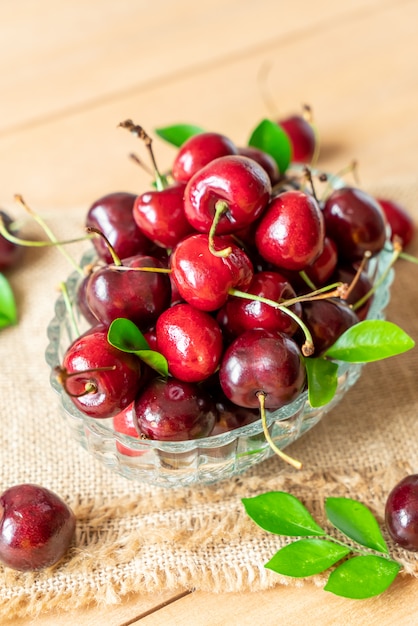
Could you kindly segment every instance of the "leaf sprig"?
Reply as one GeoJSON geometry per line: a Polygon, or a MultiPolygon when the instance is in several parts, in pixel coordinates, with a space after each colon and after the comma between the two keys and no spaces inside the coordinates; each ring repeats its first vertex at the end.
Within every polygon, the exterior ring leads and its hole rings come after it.
{"type": "Polygon", "coordinates": [[[299,538],[280,549],[265,565],[266,568],[283,575],[299,578],[312,576],[333,568],[323,589],[339,596],[354,599],[365,599],[381,594],[391,585],[401,569],[401,564],[391,557],[386,543],[376,519],[369,509],[359,501],[343,497],[328,497],[325,502],[325,512],[329,521],[349,542],[337,539],[320,526],[300,500],[291,494],[279,491],[272,491],[254,497],[241,499],[246,512],[253,521],[264,530],[273,534],[299,538]]]}

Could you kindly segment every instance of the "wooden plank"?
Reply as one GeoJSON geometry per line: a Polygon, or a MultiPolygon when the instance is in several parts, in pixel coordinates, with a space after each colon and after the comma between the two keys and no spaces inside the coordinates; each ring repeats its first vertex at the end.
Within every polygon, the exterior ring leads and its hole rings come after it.
{"type": "Polygon", "coordinates": [[[376,0],[353,0],[349,3],[336,3],[325,0],[310,3],[300,0],[289,2],[273,0],[260,0],[256,3],[239,0],[202,0],[198,3],[187,0],[168,1],[105,0],[101,2],[78,0],[57,3],[50,0],[22,0],[17,3],[0,3],[0,51],[1,103],[0,133],[23,125],[47,120],[50,115],[80,110],[85,107],[127,96],[145,87],[163,82],[168,85],[178,78],[228,60],[241,58],[290,38],[302,37],[306,28],[320,31],[332,21],[336,23],[357,12],[371,11],[380,3],[376,0]]]}
{"type": "MultiPolygon", "coordinates": [[[[122,119],[132,117],[150,131],[156,126],[181,121],[191,121],[230,135],[238,143],[246,141],[251,129],[267,112],[257,85],[257,75],[265,62],[273,63],[268,86],[282,113],[297,109],[300,103],[307,101],[313,104],[322,139],[323,154],[322,165],[335,171],[345,166],[354,158],[359,159],[362,184],[384,180],[416,177],[415,155],[417,151],[418,121],[416,114],[418,87],[416,68],[418,41],[415,35],[417,16],[417,4],[405,2],[395,8],[391,5],[375,14],[370,13],[340,21],[330,29],[314,30],[302,39],[281,41],[243,59],[237,59],[183,76],[172,83],[144,87],[128,96],[58,119],[0,138],[1,189],[0,204],[13,209],[13,194],[21,192],[32,207],[42,213],[52,210],[69,210],[75,206],[86,206],[105,193],[123,189],[139,193],[149,187],[150,179],[128,160],[127,155],[134,150],[143,156],[143,146],[125,131],[115,128],[122,119]]],[[[162,169],[170,166],[174,151],[159,141],[156,145],[157,159],[162,169]]]]}

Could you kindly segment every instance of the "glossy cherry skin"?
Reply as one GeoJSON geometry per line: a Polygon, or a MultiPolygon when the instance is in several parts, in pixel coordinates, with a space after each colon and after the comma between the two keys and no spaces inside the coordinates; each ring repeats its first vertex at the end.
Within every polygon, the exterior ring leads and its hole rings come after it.
{"type": "MultiPolygon", "coordinates": [[[[23,247],[16,244],[10,241],[0,234],[0,271],[3,271],[12,267],[18,263],[23,253],[23,247]]],[[[0,210],[0,216],[7,231],[10,231],[10,228],[13,222],[12,218],[4,211],[0,210]]]]}
{"type": "Polygon", "coordinates": [[[77,408],[85,414],[94,418],[105,418],[112,417],[124,409],[133,401],[140,386],[141,376],[141,365],[139,360],[135,355],[121,351],[111,346],[107,340],[107,326],[97,325],[76,339],[68,348],[65,353],[62,364],[62,369],[64,373],[64,388],[77,408]]]}
{"type": "Polygon", "coordinates": [[[358,323],[359,319],[355,312],[343,301],[335,299],[326,299],[307,302],[303,303],[303,318],[312,335],[314,347],[314,351],[313,356],[317,357],[322,355],[346,330],[355,324],[358,323]]]}
{"type": "Polygon", "coordinates": [[[172,175],[175,180],[179,182],[187,183],[193,175],[209,163],[215,159],[224,156],[237,154],[238,150],[234,143],[229,138],[222,134],[213,132],[204,132],[191,137],[182,144],[179,149],[175,158],[172,168],[172,175]]]}
{"type": "Polygon", "coordinates": [[[170,374],[181,380],[188,382],[200,382],[213,374],[218,367],[223,350],[223,339],[221,330],[215,319],[207,313],[186,303],[176,305],[164,311],[159,317],[156,324],[156,334],[158,350],[166,357],[170,374]]]}
{"type": "Polygon", "coordinates": [[[326,201],[323,210],[327,235],[333,239],[337,246],[340,259],[350,262],[361,260],[366,252],[377,253],[382,249],[386,239],[386,219],[378,201],[362,190],[352,187],[344,187],[333,191],[326,201]]]}
{"type": "Polygon", "coordinates": [[[196,231],[208,233],[212,225],[218,200],[226,203],[228,209],[220,218],[216,228],[216,234],[220,235],[232,233],[254,222],[265,208],[270,198],[272,188],[267,172],[254,160],[244,156],[237,155],[221,157],[212,161],[193,176],[186,186],[184,197],[184,207],[187,218],[196,231]]]}
{"type": "Polygon", "coordinates": [[[252,159],[262,166],[267,173],[270,179],[272,186],[278,182],[280,178],[280,172],[277,163],[273,157],[269,154],[262,150],[252,146],[238,147],[238,154],[248,157],[252,159]]]}
{"type": "Polygon", "coordinates": [[[321,209],[313,196],[298,190],[290,190],[282,193],[273,199],[259,221],[256,231],[255,239],[258,250],[264,259],[283,269],[300,271],[315,261],[324,250],[325,226],[321,209]]]}
{"type": "Polygon", "coordinates": [[[385,521],[388,532],[394,541],[407,550],[414,551],[418,551],[418,474],[407,475],[390,492],[385,505],[385,521]]]}
{"type": "MultiPolygon", "coordinates": [[[[235,338],[243,332],[255,328],[262,328],[274,331],[280,331],[290,336],[294,334],[298,328],[297,322],[286,313],[258,300],[251,300],[240,297],[230,296],[225,304],[217,313],[217,319],[223,331],[228,338],[235,338]]],[[[277,302],[294,298],[297,294],[284,276],[277,272],[269,271],[262,271],[254,274],[253,278],[248,288],[247,293],[277,302]]],[[[298,303],[290,308],[299,318],[302,313],[302,306],[298,303]]]]}
{"type": "MultiPolygon", "coordinates": [[[[92,272],[86,287],[86,300],[89,307],[98,320],[104,324],[109,325],[116,318],[123,317],[131,320],[144,332],[154,325],[159,315],[170,303],[171,293],[170,281],[168,274],[155,271],[123,270],[114,265],[109,265],[92,272]]],[[[132,268],[164,268],[164,264],[154,257],[140,255],[124,259],[122,266],[132,268]]]]}
{"type": "Polygon", "coordinates": [[[159,246],[166,248],[172,248],[182,239],[194,230],[185,216],[183,200],[185,184],[177,184],[160,191],[148,191],[138,196],[135,201],[133,209],[133,216],[138,226],[146,235],[151,240],[159,246]]]}
{"type": "Polygon", "coordinates": [[[74,538],[76,522],[75,516],[70,508],[57,494],[46,488],[35,484],[28,483],[15,485],[4,491],[0,496],[0,562],[13,569],[23,571],[34,571],[52,566],[62,559],[74,538]]]}
{"type": "Polygon", "coordinates": [[[415,233],[415,223],[405,207],[398,202],[390,199],[378,198],[377,199],[382,208],[391,229],[391,239],[393,240],[396,235],[401,241],[404,248],[408,246],[411,242],[415,233]]]}
{"type": "Polygon", "coordinates": [[[157,378],[150,382],[138,396],[135,402],[135,410],[137,418],[137,424],[139,433],[149,439],[164,441],[181,441],[204,437],[210,434],[216,421],[216,409],[212,400],[203,388],[194,383],[184,382],[171,377],[166,380],[157,378]]]}
{"type": "Polygon", "coordinates": [[[219,374],[220,385],[227,398],[239,406],[251,408],[257,408],[259,404],[258,392],[262,392],[265,396],[265,407],[269,409],[277,409],[291,402],[297,398],[304,388],[306,375],[300,349],[294,340],[281,333],[258,329],[254,329],[245,332],[235,339],[227,348],[222,359],[219,374]]]}
{"type": "Polygon", "coordinates": [[[306,163],[310,163],[315,153],[316,147],[316,136],[312,124],[300,115],[293,115],[279,121],[278,124],[284,130],[288,136],[291,144],[291,159],[293,162],[306,163]]]}
{"type": "Polygon", "coordinates": [[[170,264],[172,271],[172,277],[183,300],[203,311],[214,311],[224,304],[231,288],[246,290],[253,276],[253,267],[249,258],[242,249],[235,244],[229,237],[214,237],[215,249],[222,250],[231,247],[231,253],[225,257],[216,256],[210,251],[208,235],[199,234],[188,237],[178,244],[171,255],[170,264]]]}
{"type": "MultiPolygon", "coordinates": [[[[135,403],[133,400],[125,409],[113,417],[113,429],[117,432],[139,440],[135,409],[135,403]]],[[[135,457],[143,455],[144,451],[133,449],[116,440],[116,447],[119,453],[125,456],[131,457],[135,457]]]]}
{"type": "MultiPolygon", "coordinates": [[[[108,239],[116,254],[121,259],[138,254],[147,254],[153,249],[153,244],[140,229],[133,218],[133,208],[137,195],[126,192],[116,192],[104,196],[92,204],[87,213],[86,220],[86,227],[92,227],[98,229],[108,239]]],[[[112,263],[112,258],[109,249],[104,239],[100,237],[94,237],[92,242],[99,257],[107,263],[112,263]]]]}

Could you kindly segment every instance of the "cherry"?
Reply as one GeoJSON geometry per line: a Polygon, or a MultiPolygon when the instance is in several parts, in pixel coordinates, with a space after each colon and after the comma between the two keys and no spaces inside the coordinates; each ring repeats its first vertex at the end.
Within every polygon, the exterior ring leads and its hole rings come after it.
{"type": "Polygon", "coordinates": [[[281,333],[258,329],[253,329],[245,332],[235,339],[227,348],[222,359],[219,374],[220,385],[227,398],[239,406],[251,408],[259,407],[259,393],[265,395],[265,407],[271,409],[277,409],[295,400],[303,390],[305,383],[305,369],[299,347],[294,340],[281,333]]]}
{"type": "Polygon", "coordinates": [[[404,248],[408,246],[411,242],[415,232],[415,223],[405,207],[399,203],[391,199],[377,198],[379,203],[382,208],[391,229],[391,239],[393,240],[395,236],[400,239],[404,248]]]}
{"type": "MultiPolygon", "coordinates": [[[[125,409],[113,417],[113,427],[116,432],[135,438],[139,438],[136,422],[135,404],[133,400],[125,409]]],[[[143,451],[131,449],[120,442],[116,440],[116,447],[119,453],[125,456],[132,457],[142,456],[143,451]]]]}
{"type": "Polygon", "coordinates": [[[169,304],[171,296],[170,280],[167,274],[155,271],[159,269],[167,270],[157,258],[143,255],[138,255],[124,259],[122,266],[108,265],[98,269],[92,273],[86,287],[86,298],[89,308],[100,322],[109,325],[115,318],[122,317],[132,320],[142,331],[148,330],[154,324],[159,315],[169,304]],[[146,271],[136,270],[133,268],[150,268],[154,271],[146,271]]]}
{"type": "Polygon", "coordinates": [[[175,158],[172,168],[172,176],[176,181],[186,183],[197,172],[210,162],[217,158],[224,156],[237,154],[238,150],[234,143],[227,137],[219,133],[211,132],[204,132],[193,136],[186,140],[179,149],[175,158]]]}
{"type": "Polygon", "coordinates": [[[340,259],[350,262],[361,260],[365,253],[375,254],[381,250],[386,240],[386,219],[382,209],[377,201],[367,193],[357,188],[347,186],[342,188],[334,190],[326,200],[323,211],[325,220],[327,235],[333,239],[337,246],[340,259]]]}
{"type": "Polygon", "coordinates": [[[217,158],[196,173],[187,184],[184,197],[184,207],[187,218],[195,230],[206,233],[210,232],[216,218],[216,233],[219,235],[232,233],[254,222],[264,209],[269,201],[271,193],[271,182],[264,168],[252,159],[242,156],[235,155],[217,158]]]}
{"type": "Polygon", "coordinates": [[[267,173],[270,179],[272,186],[276,184],[280,179],[280,172],[276,161],[271,155],[264,151],[255,147],[251,146],[238,147],[238,154],[248,157],[252,159],[262,166],[267,173]]]}
{"type": "Polygon", "coordinates": [[[222,250],[229,249],[229,254],[224,257],[215,255],[210,251],[208,234],[196,234],[188,237],[178,244],[171,255],[170,263],[172,271],[172,277],[183,300],[203,311],[214,311],[222,306],[228,298],[229,290],[234,287],[244,290],[248,287],[253,275],[253,268],[250,260],[243,250],[228,237],[214,237],[215,248],[222,250]]]}
{"type": "Polygon", "coordinates": [[[210,434],[216,421],[216,409],[212,400],[205,390],[194,383],[180,381],[173,377],[166,380],[156,378],[148,384],[135,400],[135,409],[139,433],[149,439],[154,439],[162,441],[178,441],[194,439],[204,437],[210,434]]]}
{"type": "Polygon", "coordinates": [[[394,541],[407,550],[418,551],[418,474],[413,474],[405,477],[391,490],[387,499],[385,507],[385,520],[388,532],[394,541]]]}
{"type": "Polygon", "coordinates": [[[313,127],[310,121],[304,115],[292,115],[278,121],[279,126],[285,131],[289,138],[291,145],[291,159],[293,162],[306,163],[311,163],[315,154],[317,141],[316,135],[313,127]]]}
{"type": "MultiPolygon", "coordinates": [[[[294,334],[298,328],[296,321],[284,312],[269,305],[259,300],[250,300],[239,297],[230,296],[227,301],[217,314],[217,319],[223,331],[229,339],[234,338],[246,330],[254,328],[263,328],[267,330],[280,331],[290,336],[294,334]]],[[[284,276],[277,272],[269,271],[263,271],[255,273],[247,291],[248,293],[277,302],[294,298],[296,294],[293,288],[284,276]]],[[[302,313],[302,306],[298,303],[290,308],[300,317],[302,313]]]]}
{"type": "Polygon", "coordinates": [[[72,343],[65,352],[62,365],[57,371],[57,376],[76,407],[85,414],[94,418],[103,418],[112,417],[127,407],[133,400],[140,386],[141,374],[141,367],[139,359],[135,355],[121,351],[111,346],[107,339],[107,328],[102,325],[97,325],[83,334],[72,343]]]}
{"type": "Polygon", "coordinates": [[[324,353],[327,349],[333,345],[340,335],[359,321],[358,315],[343,301],[335,299],[323,299],[304,302],[303,307],[303,318],[312,335],[314,347],[314,356],[317,357],[324,353]]]}
{"type": "Polygon", "coordinates": [[[166,357],[170,374],[183,381],[190,382],[200,382],[213,374],[218,366],[223,350],[223,342],[221,330],[215,319],[205,312],[195,308],[189,304],[178,304],[161,313],[156,324],[156,334],[158,350],[166,357]]]}
{"type": "Polygon", "coordinates": [[[146,236],[159,246],[166,248],[172,248],[182,239],[194,230],[185,215],[184,208],[183,199],[185,184],[178,184],[161,190],[149,191],[138,196],[135,201],[133,209],[133,216],[135,221],[139,227],[146,236]]]}
{"type": "MultiPolygon", "coordinates": [[[[147,254],[152,250],[153,245],[136,223],[133,216],[133,208],[137,195],[126,192],[117,192],[106,195],[95,201],[88,210],[86,218],[86,226],[95,228],[104,234],[119,258],[131,257],[136,254],[147,254]]],[[[112,263],[112,257],[108,246],[103,238],[93,238],[93,244],[99,257],[107,263],[112,263]]]]}
{"type": "MultiPolygon", "coordinates": [[[[3,271],[12,267],[18,262],[22,255],[23,251],[23,247],[10,241],[0,234],[0,271],[3,271]]],[[[10,233],[13,220],[5,211],[0,210],[0,218],[2,221],[6,230],[10,233]]]]}
{"type": "Polygon", "coordinates": [[[16,570],[25,571],[39,570],[53,565],[62,559],[74,538],[76,522],[75,516],[69,506],[56,494],[47,488],[28,483],[15,485],[5,490],[0,496],[0,561],[5,565],[16,570]]]}
{"type": "Polygon", "coordinates": [[[302,191],[290,190],[282,193],[273,199],[260,219],[256,231],[255,240],[258,249],[263,258],[280,268],[300,271],[315,261],[322,252],[324,247],[325,230],[323,215],[316,199],[311,195],[302,191]]]}

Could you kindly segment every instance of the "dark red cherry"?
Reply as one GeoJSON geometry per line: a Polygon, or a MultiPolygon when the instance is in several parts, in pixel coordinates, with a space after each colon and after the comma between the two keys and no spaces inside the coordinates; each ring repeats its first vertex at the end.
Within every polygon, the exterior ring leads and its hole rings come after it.
{"type": "Polygon", "coordinates": [[[89,330],[74,341],[65,352],[59,377],[66,391],[77,408],[88,416],[96,418],[103,418],[112,417],[124,409],[133,401],[140,385],[141,371],[140,361],[135,355],[121,351],[111,346],[107,340],[107,328],[101,324],[89,330]]]}
{"type": "Polygon", "coordinates": [[[385,507],[385,519],[387,530],[394,541],[407,550],[418,551],[418,474],[413,474],[405,477],[391,490],[387,499],[385,507]]]}
{"type": "Polygon", "coordinates": [[[222,359],[219,374],[219,378],[222,389],[229,400],[242,407],[255,408],[259,407],[259,399],[257,394],[262,393],[265,397],[265,407],[269,409],[277,409],[295,400],[303,390],[305,383],[305,369],[299,347],[294,340],[281,333],[273,332],[260,329],[254,329],[245,332],[238,337],[228,346],[222,359]]]}
{"type": "Polygon", "coordinates": [[[314,351],[313,356],[317,357],[324,353],[346,330],[355,324],[358,323],[359,319],[355,312],[343,301],[335,299],[323,299],[303,303],[303,318],[312,335],[314,347],[314,351]]]}
{"type": "Polygon", "coordinates": [[[282,193],[273,199],[259,221],[256,231],[255,241],[260,254],[266,260],[280,268],[300,271],[315,261],[322,252],[324,247],[325,229],[322,212],[315,198],[309,194],[296,190],[291,190],[282,193]]]}
{"type": "Polygon", "coordinates": [[[171,292],[170,281],[168,274],[155,271],[142,271],[135,268],[165,269],[163,263],[151,256],[138,255],[123,260],[123,266],[109,265],[98,269],[92,273],[86,287],[86,298],[88,306],[98,320],[104,324],[109,325],[116,318],[123,317],[131,320],[144,332],[154,325],[159,315],[170,304],[171,292]]]}
{"type": "Polygon", "coordinates": [[[393,240],[394,236],[397,236],[401,241],[404,248],[410,244],[415,233],[415,223],[407,209],[400,203],[390,199],[378,198],[377,200],[382,208],[391,229],[391,239],[393,240]]]}
{"type": "Polygon", "coordinates": [[[182,239],[194,230],[185,216],[183,199],[185,186],[184,184],[177,184],[162,190],[147,191],[136,198],[133,209],[133,217],[138,226],[146,235],[151,240],[159,246],[166,248],[172,248],[182,239]]]}
{"type": "MultiPolygon", "coordinates": [[[[137,195],[126,192],[115,192],[98,199],[89,209],[86,218],[86,227],[94,228],[103,233],[113,248],[117,256],[122,259],[138,254],[147,254],[153,249],[153,244],[140,229],[133,218],[133,208],[137,195]]],[[[102,237],[93,237],[93,244],[99,257],[107,263],[112,263],[112,258],[108,246],[102,237]]]]}
{"type": "Polygon", "coordinates": [[[212,161],[193,176],[186,186],[184,198],[184,207],[187,218],[195,230],[206,233],[210,231],[219,201],[223,203],[226,208],[216,225],[216,233],[219,235],[232,233],[254,222],[262,212],[270,199],[271,189],[271,183],[267,173],[257,162],[244,156],[235,155],[222,157],[212,161]]]}
{"type": "Polygon", "coordinates": [[[369,293],[373,286],[372,280],[365,271],[361,271],[357,277],[357,269],[352,266],[341,266],[337,268],[333,278],[337,281],[344,283],[350,286],[350,290],[345,302],[354,308],[356,314],[360,320],[364,320],[367,316],[369,310],[373,299],[373,295],[366,299],[362,305],[357,308],[355,305],[369,293]]]}
{"type": "Polygon", "coordinates": [[[345,261],[352,262],[362,259],[367,252],[374,254],[381,250],[386,240],[386,219],[382,209],[377,201],[371,196],[362,190],[352,187],[344,187],[333,191],[326,201],[323,210],[327,235],[333,239],[337,246],[339,258],[345,261]]]}
{"type": "MultiPolygon", "coordinates": [[[[136,419],[135,407],[135,403],[133,400],[125,409],[113,417],[113,427],[116,432],[138,439],[139,438],[136,419]]],[[[133,449],[116,440],[116,447],[119,453],[129,457],[135,457],[143,455],[143,451],[133,449]]]]}
{"type": "MultiPolygon", "coordinates": [[[[24,248],[10,241],[0,234],[0,271],[3,271],[12,267],[19,261],[23,253],[24,248]]],[[[0,216],[3,222],[5,229],[10,232],[13,221],[11,217],[4,211],[0,210],[0,216]]],[[[13,234],[17,234],[14,231],[13,234]]]]}
{"type": "Polygon", "coordinates": [[[158,350],[166,357],[170,374],[181,380],[189,382],[200,382],[213,374],[218,366],[223,349],[223,342],[221,330],[215,319],[207,313],[196,308],[186,303],[173,306],[161,313],[156,324],[156,334],[158,350]]]}
{"type": "Polygon", "coordinates": [[[293,162],[306,163],[311,163],[316,150],[316,137],[314,129],[311,123],[303,115],[292,115],[284,119],[278,121],[278,125],[285,131],[289,138],[291,145],[291,159],[293,162]]]}
{"type": "Polygon", "coordinates": [[[173,177],[176,181],[186,183],[197,172],[210,162],[219,157],[230,155],[237,154],[237,148],[233,142],[227,137],[219,133],[211,132],[204,132],[191,137],[182,144],[178,151],[172,167],[172,173],[173,177]]]}
{"type": "Polygon", "coordinates": [[[176,285],[181,298],[193,306],[204,311],[214,311],[224,304],[231,288],[246,290],[253,276],[253,269],[251,261],[242,249],[235,244],[230,237],[215,237],[214,242],[216,250],[224,250],[230,247],[230,253],[224,257],[215,255],[210,251],[208,234],[196,234],[188,237],[178,244],[172,253],[170,263],[172,271],[172,278],[176,285]]]}
{"type": "Polygon", "coordinates": [[[272,186],[278,182],[280,178],[280,174],[278,166],[276,161],[271,155],[264,151],[252,146],[247,146],[243,147],[238,147],[238,154],[248,157],[252,159],[262,166],[267,173],[270,179],[272,186]]]}
{"type": "Polygon", "coordinates": [[[149,439],[164,441],[181,441],[204,437],[210,434],[216,421],[216,409],[212,400],[205,390],[196,384],[177,380],[173,377],[164,380],[157,378],[150,382],[138,396],[135,402],[135,409],[139,433],[149,439]]]}
{"type": "MultiPolygon", "coordinates": [[[[268,330],[284,332],[290,336],[294,334],[298,328],[297,322],[285,312],[259,300],[251,300],[240,297],[230,296],[227,301],[217,314],[217,319],[223,331],[229,339],[236,337],[245,331],[254,328],[262,328],[268,330]]],[[[248,288],[247,293],[276,302],[292,299],[296,296],[295,291],[285,277],[278,272],[268,271],[256,272],[248,288]]],[[[301,316],[302,308],[299,303],[290,308],[296,315],[301,316]]]]}

